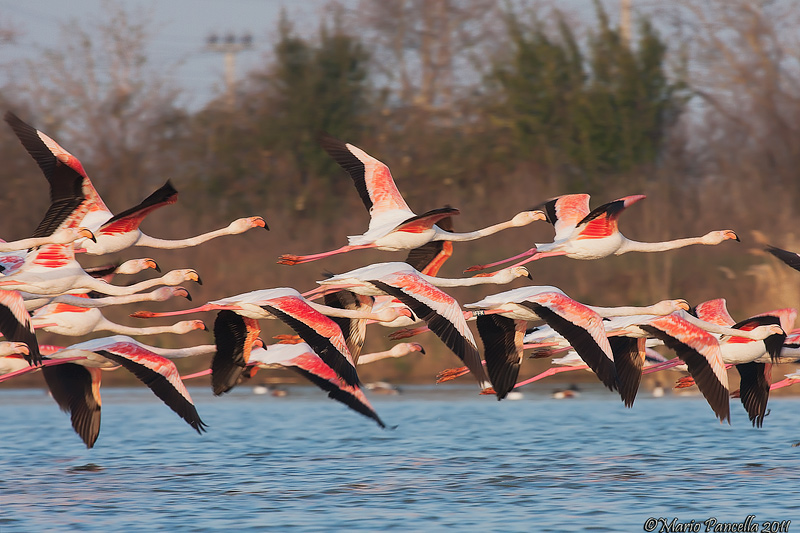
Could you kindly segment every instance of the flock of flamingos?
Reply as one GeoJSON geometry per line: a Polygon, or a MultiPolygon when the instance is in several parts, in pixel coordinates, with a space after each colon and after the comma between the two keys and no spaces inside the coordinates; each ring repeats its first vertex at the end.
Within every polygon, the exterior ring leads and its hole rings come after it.
{"type": "MultiPolygon", "coordinates": [[[[386,427],[363,393],[355,365],[425,350],[417,343],[398,343],[390,351],[361,355],[368,323],[398,328],[390,337],[399,340],[430,329],[466,366],[441,372],[439,382],[472,373],[481,392],[503,399],[516,387],[563,370],[590,369],[608,389],[618,392],[626,407],[633,404],[643,374],[673,367],[689,372],[677,386],[697,385],[720,421],[730,420],[729,397],[739,396],[754,426],[762,426],[770,390],[800,380],[800,372],[771,385],[771,364],[796,360],[800,335],[792,331],[797,310],[780,309],[735,322],[721,298],[690,307],[686,300],[666,300],[647,307],[592,307],[573,300],[557,287],[529,285],[497,293],[463,306],[444,291],[448,287],[484,284],[502,285],[530,274],[524,264],[549,256],[593,260],[634,251],[657,252],[696,244],[715,245],[739,237],[731,230],[712,231],[701,237],[653,243],[630,241],[617,230],[620,213],[645,196],[626,196],[590,210],[588,194],[563,195],[496,225],[468,233],[453,233],[451,217],[459,212],[451,206],[416,215],[401,197],[387,166],[355,146],[323,134],[319,144],[350,176],[370,216],[369,229],[337,250],[305,256],[282,255],[278,263],[293,265],[361,249],[408,251],[406,261],[374,264],[318,281],[319,287],[303,294],[291,288],[268,288],[215,300],[188,310],[159,313],[140,311],[130,315],[143,318],[217,311],[213,329],[215,344],[172,349],[150,346],[130,337],[169,332],[179,334],[206,327],[200,319],[156,327],[126,327],[103,318],[102,307],[190,296],[180,283],[201,280],[193,269],[178,270],[128,286],[110,284],[112,277],[158,267],[152,259],[140,259],[106,267],[83,269],[75,254],[107,255],[130,247],[181,248],[268,225],[260,216],[238,219],[225,228],[184,240],[163,240],[143,234],[138,226],[150,212],[177,200],[177,192],[169,182],[134,207],[115,215],[107,208],[77,158],[46,135],[8,111],[4,118],[49,182],[51,205],[31,238],[0,244],[0,329],[7,342],[0,343],[0,381],[40,369],[56,403],[70,414],[73,428],[90,449],[99,435],[101,404],[99,389],[102,371],[124,366],[199,433],[206,429],[182,380],[171,358],[214,354],[208,373],[216,396],[228,391],[259,368],[288,367],[304,376],[335,399],[386,427]],[[452,252],[452,242],[479,239],[509,228],[525,226],[535,221],[548,221],[555,229],[555,238],[508,259],[466,269],[481,270],[517,260],[511,267],[456,280],[435,277],[452,252]],[[536,357],[563,355],[549,371],[520,382],[518,375],[526,348],[536,357]],[[36,328],[71,337],[107,330],[117,334],[60,347],[37,344],[36,328]],[[279,319],[295,331],[269,346],[260,337],[260,319],[279,319]],[[742,378],[739,391],[729,391],[727,369],[734,365],[742,378]],[[467,322],[474,319],[484,348],[483,359],[467,322]],[[662,344],[678,356],[669,361],[651,348],[662,344]]],[[[792,267],[800,270],[799,255],[772,247],[768,250],[792,267]]]]}

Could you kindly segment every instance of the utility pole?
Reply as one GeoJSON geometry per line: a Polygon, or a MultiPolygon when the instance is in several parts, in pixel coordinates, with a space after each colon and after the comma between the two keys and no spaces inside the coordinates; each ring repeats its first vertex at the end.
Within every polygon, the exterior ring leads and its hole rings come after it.
{"type": "Polygon", "coordinates": [[[252,48],[252,36],[249,34],[245,34],[238,39],[234,34],[229,33],[223,39],[215,34],[210,35],[207,40],[207,50],[222,53],[224,57],[225,73],[224,75],[226,88],[226,100],[229,107],[233,107],[235,100],[236,68],[236,54],[252,48]]]}
{"type": "Polygon", "coordinates": [[[631,16],[632,0],[620,0],[620,34],[623,41],[626,45],[630,45],[631,41],[631,16]]]}

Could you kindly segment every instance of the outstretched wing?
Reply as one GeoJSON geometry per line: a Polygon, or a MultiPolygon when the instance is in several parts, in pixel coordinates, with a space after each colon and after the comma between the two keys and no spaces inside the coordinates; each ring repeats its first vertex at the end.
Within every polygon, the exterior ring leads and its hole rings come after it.
{"type": "Polygon", "coordinates": [[[350,176],[365,206],[371,215],[377,215],[386,211],[397,210],[411,211],[396,186],[389,170],[388,166],[376,159],[357,147],[339,140],[324,132],[319,139],[320,145],[350,176]]]}

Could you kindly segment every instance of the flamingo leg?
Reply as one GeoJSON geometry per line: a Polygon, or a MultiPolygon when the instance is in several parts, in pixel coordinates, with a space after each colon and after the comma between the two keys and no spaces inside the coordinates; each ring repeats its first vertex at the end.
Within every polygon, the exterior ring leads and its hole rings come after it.
{"type": "Polygon", "coordinates": [[[3,382],[15,377],[37,370],[45,366],[51,366],[63,364],[74,361],[86,359],[83,357],[71,357],[71,358],[43,360],[41,366],[31,366],[15,371],[1,375],[0,376],[0,382],[3,382]]]}
{"type": "Polygon", "coordinates": [[[344,246],[338,249],[326,252],[316,254],[301,256],[290,254],[284,254],[279,257],[277,264],[288,265],[295,265],[310,262],[327,257],[356,250],[374,248],[375,244],[371,243],[366,245],[352,245],[344,246]]]}
{"type": "Polygon", "coordinates": [[[403,328],[392,333],[387,337],[391,340],[395,340],[407,338],[412,337],[430,330],[427,325],[414,328],[403,328]]]}
{"type": "Polygon", "coordinates": [[[226,309],[231,310],[241,310],[240,306],[233,306],[209,304],[205,304],[194,308],[176,311],[163,312],[138,311],[128,315],[135,318],[147,318],[162,317],[183,315],[192,313],[226,309]]]}
{"type": "Polygon", "coordinates": [[[534,247],[529,250],[506,259],[492,263],[482,265],[478,265],[472,266],[465,270],[464,269],[464,273],[475,271],[482,270],[496,266],[518,259],[531,256],[535,254],[538,248],[534,247]]]}
{"type": "Polygon", "coordinates": [[[650,366],[646,368],[642,371],[642,374],[647,374],[671,368],[683,364],[683,361],[678,358],[675,358],[668,361],[650,366]]]}
{"type": "Polygon", "coordinates": [[[211,374],[211,369],[208,369],[201,371],[183,376],[181,376],[181,380],[184,380],[191,379],[204,376],[211,374]]]}

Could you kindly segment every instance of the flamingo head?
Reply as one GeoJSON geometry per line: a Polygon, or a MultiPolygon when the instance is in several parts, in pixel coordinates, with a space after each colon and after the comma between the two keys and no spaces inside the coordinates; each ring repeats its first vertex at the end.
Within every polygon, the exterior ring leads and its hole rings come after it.
{"type": "Polygon", "coordinates": [[[205,324],[202,320],[188,320],[190,321],[185,321],[175,324],[175,328],[177,333],[186,333],[197,330],[209,331],[205,324]]]}
{"type": "Polygon", "coordinates": [[[408,348],[410,352],[419,352],[424,355],[426,354],[424,348],[421,344],[417,343],[408,343],[408,348]]]}
{"type": "Polygon", "coordinates": [[[535,221],[540,220],[546,220],[546,215],[544,211],[538,210],[532,210],[528,211],[521,212],[514,216],[511,221],[512,226],[516,227],[520,227],[525,226],[535,221]]]}

